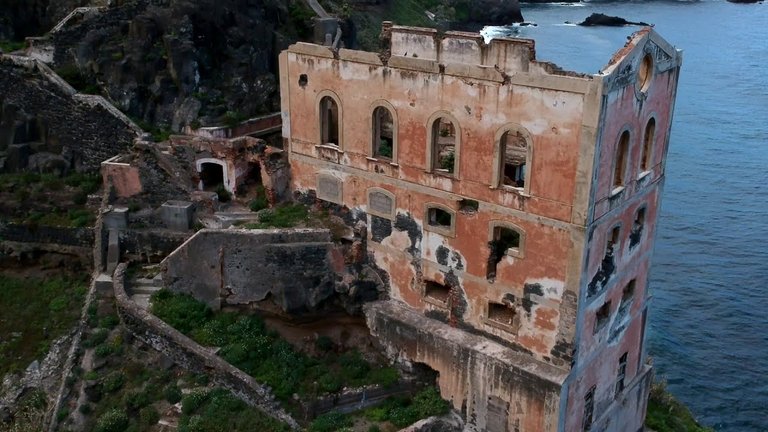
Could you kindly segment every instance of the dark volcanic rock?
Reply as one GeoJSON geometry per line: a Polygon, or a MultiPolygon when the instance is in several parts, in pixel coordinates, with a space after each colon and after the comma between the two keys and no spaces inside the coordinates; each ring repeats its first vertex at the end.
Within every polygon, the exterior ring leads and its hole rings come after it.
{"type": "Polygon", "coordinates": [[[101,89],[120,109],[143,122],[177,131],[196,120],[206,124],[239,121],[251,116],[279,110],[279,98],[276,74],[279,49],[296,39],[297,28],[307,24],[291,12],[295,2],[248,0],[126,0],[119,5],[54,34],[55,51],[54,60],[57,67],[76,67],[89,82],[98,84],[101,89]]]}
{"type": "Polygon", "coordinates": [[[585,26],[624,26],[628,25],[649,26],[649,24],[642,22],[636,22],[628,21],[624,18],[613,16],[609,16],[604,14],[598,13],[593,13],[582,22],[578,25],[585,26]]]}
{"type": "Polygon", "coordinates": [[[468,22],[481,23],[487,25],[502,25],[523,22],[524,20],[520,10],[519,0],[474,0],[467,1],[465,6],[468,10],[468,22]]]}
{"type": "Polygon", "coordinates": [[[0,39],[21,39],[25,37],[39,35],[47,31],[76,7],[88,5],[89,1],[77,0],[1,0],[0,5],[0,39]]]}

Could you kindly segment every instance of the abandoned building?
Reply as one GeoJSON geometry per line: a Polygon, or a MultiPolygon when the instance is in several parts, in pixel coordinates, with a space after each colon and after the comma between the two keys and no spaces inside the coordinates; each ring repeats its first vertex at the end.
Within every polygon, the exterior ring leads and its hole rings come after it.
{"type": "Polygon", "coordinates": [[[683,55],[648,27],[634,34],[599,73],[592,75],[571,72],[537,60],[532,39],[494,39],[487,43],[477,34],[397,26],[384,22],[382,37],[386,47],[380,54],[297,42],[279,56],[284,148],[289,154],[293,193],[341,205],[368,222],[367,248],[376,264],[389,274],[390,300],[367,305],[367,323],[391,356],[406,364],[424,364],[438,372],[441,394],[465,415],[469,431],[642,431],[652,371],[644,350],[648,276],[664,175],[675,94],[683,55]]]}

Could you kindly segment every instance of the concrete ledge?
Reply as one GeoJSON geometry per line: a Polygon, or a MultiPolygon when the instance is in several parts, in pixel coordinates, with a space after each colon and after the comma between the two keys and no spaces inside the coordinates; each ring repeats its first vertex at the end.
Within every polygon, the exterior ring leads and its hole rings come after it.
{"type": "Polygon", "coordinates": [[[456,410],[465,410],[468,423],[466,430],[481,430],[489,432],[502,432],[515,429],[516,425],[526,424],[525,431],[554,432],[558,430],[562,387],[568,375],[568,371],[536,359],[527,353],[511,349],[488,339],[448,325],[425,316],[399,302],[390,300],[369,303],[363,308],[370,331],[386,349],[390,356],[411,363],[424,363],[439,373],[439,385],[442,397],[451,401],[456,410]]]}
{"type": "Polygon", "coordinates": [[[504,82],[504,76],[497,70],[493,67],[487,66],[481,66],[465,64],[445,64],[445,74],[454,76],[472,78],[480,80],[491,81],[502,83],[504,82]]]}
{"type": "Polygon", "coordinates": [[[435,73],[439,73],[440,70],[439,65],[436,61],[416,58],[397,56],[391,56],[387,65],[393,68],[405,69],[423,72],[435,73]]]}
{"type": "Polygon", "coordinates": [[[170,326],[147,311],[139,307],[128,298],[124,286],[125,271],[127,267],[125,263],[120,263],[113,276],[115,297],[119,316],[126,327],[130,331],[140,340],[167,356],[184,368],[195,372],[208,374],[216,384],[228,389],[251,406],[258,409],[268,416],[285,423],[295,430],[299,430],[299,425],[274,399],[271,391],[257,382],[250,376],[170,326]]]}
{"type": "Polygon", "coordinates": [[[379,66],[384,66],[378,54],[371,52],[352,50],[342,48],[339,51],[339,58],[343,60],[361,63],[374,65],[379,66]]]}
{"type": "Polygon", "coordinates": [[[296,44],[291,45],[288,49],[289,52],[298,54],[302,54],[311,56],[327,58],[331,59],[334,58],[333,53],[329,47],[313,44],[301,42],[297,42],[296,44]]]}

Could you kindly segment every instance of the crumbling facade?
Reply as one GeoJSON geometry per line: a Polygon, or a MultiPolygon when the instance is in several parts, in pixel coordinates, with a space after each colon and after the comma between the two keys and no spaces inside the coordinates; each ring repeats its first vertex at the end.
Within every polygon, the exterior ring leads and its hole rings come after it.
{"type": "Polygon", "coordinates": [[[390,278],[390,303],[368,307],[369,323],[393,356],[405,361],[425,363],[439,372],[442,395],[465,414],[470,430],[508,431],[642,430],[651,373],[643,352],[648,276],[681,55],[649,27],[636,33],[599,74],[585,76],[536,60],[533,40],[497,39],[487,43],[477,34],[395,26],[384,23],[382,37],[387,47],[381,54],[297,43],[280,55],[284,147],[289,153],[293,192],[345,206],[368,223],[368,251],[390,278]],[[424,328],[445,327],[425,334],[424,328]]]}

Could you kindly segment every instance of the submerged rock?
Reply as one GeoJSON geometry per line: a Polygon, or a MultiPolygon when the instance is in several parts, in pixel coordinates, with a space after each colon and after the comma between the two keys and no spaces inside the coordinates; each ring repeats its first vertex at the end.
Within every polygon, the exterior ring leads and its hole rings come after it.
{"type": "Polygon", "coordinates": [[[606,15],[601,13],[593,13],[582,22],[577,25],[584,26],[624,26],[628,25],[649,26],[650,24],[643,22],[632,22],[620,17],[606,15]]]}

